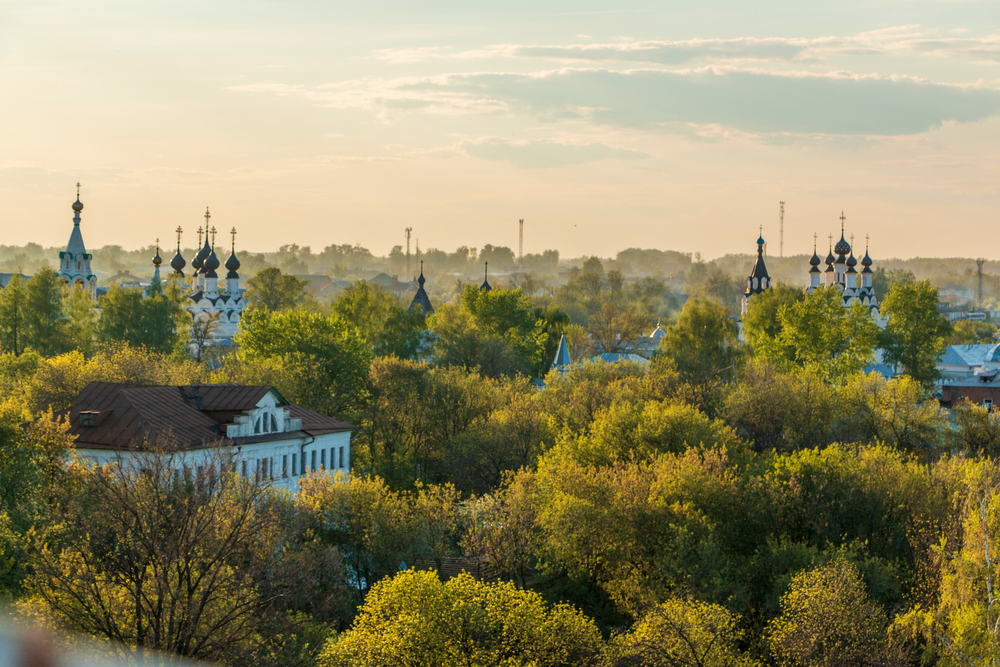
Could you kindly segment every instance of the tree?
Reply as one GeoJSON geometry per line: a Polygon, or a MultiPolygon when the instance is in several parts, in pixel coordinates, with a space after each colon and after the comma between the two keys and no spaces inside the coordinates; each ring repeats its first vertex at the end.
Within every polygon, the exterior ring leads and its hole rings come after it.
{"type": "Polygon", "coordinates": [[[936,400],[916,381],[906,376],[889,380],[875,373],[852,376],[839,391],[844,412],[844,442],[881,442],[927,457],[932,449],[942,443],[947,425],[944,411],[936,400]]]}
{"type": "Polygon", "coordinates": [[[888,632],[890,619],[881,607],[870,600],[857,567],[845,560],[836,560],[816,569],[802,572],[793,577],[789,591],[781,599],[782,614],[769,625],[769,646],[778,665],[790,667],[883,667],[907,664],[888,632]]]}
{"type": "Polygon", "coordinates": [[[567,604],[547,605],[537,593],[518,589],[509,582],[485,583],[463,574],[442,583],[435,572],[406,571],[376,584],[367,597],[355,624],[335,641],[329,642],[320,660],[321,667],[381,667],[385,665],[406,665],[410,667],[448,667],[462,665],[533,665],[539,667],[574,667],[595,659],[601,648],[600,632],[592,621],[567,604]]]}
{"type": "Polygon", "coordinates": [[[742,317],[744,336],[756,355],[772,359],[785,359],[792,362],[793,351],[782,347],[779,343],[782,331],[780,315],[783,309],[790,307],[804,299],[804,293],[801,289],[779,282],[771,288],[763,291],[749,300],[747,311],[742,317]]]}
{"type": "Polygon", "coordinates": [[[782,308],[779,315],[782,329],[779,339],[780,345],[790,351],[793,361],[799,366],[818,373],[829,380],[839,380],[858,372],[873,361],[878,329],[871,317],[869,308],[856,301],[849,308],[845,308],[841,292],[833,287],[822,287],[805,296],[803,300],[782,308]]]}
{"type": "Polygon", "coordinates": [[[895,285],[881,304],[881,314],[889,318],[881,340],[886,362],[901,369],[904,373],[929,388],[941,376],[936,366],[943,351],[945,338],[951,333],[951,323],[937,312],[938,302],[937,289],[928,280],[895,285]]]}
{"type": "Polygon", "coordinates": [[[655,607],[638,621],[627,633],[615,638],[607,650],[610,667],[641,665],[648,667],[749,667],[758,663],[740,652],[738,647],[744,634],[739,625],[739,618],[724,607],[688,598],[672,598],[655,607]]]}
{"type": "Polygon", "coordinates": [[[994,337],[998,330],[997,326],[988,322],[971,320],[961,320],[953,324],[952,332],[945,341],[945,346],[958,345],[985,344],[995,344],[996,340],[994,337]]]}
{"type": "Polygon", "coordinates": [[[43,268],[27,282],[24,317],[24,331],[26,344],[43,356],[53,356],[68,351],[71,343],[67,330],[67,322],[64,311],[62,294],[63,286],[58,274],[50,268],[43,268]]]}
{"type": "Polygon", "coordinates": [[[649,325],[649,318],[632,307],[624,307],[616,299],[607,299],[601,307],[591,315],[589,329],[593,340],[602,352],[619,352],[627,350],[644,332],[649,325]]]}
{"type": "Polygon", "coordinates": [[[399,303],[396,297],[376,284],[359,280],[342,292],[334,303],[334,310],[346,321],[356,327],[368,342],[377,356],[393,355],[403,359],[415,357],[423,342],[425,326],[423,316],[417,313],[409,314],[399,303]]]}
{"type": "Polygon", "coordinates": [[[276,312],[292,309],[305,304],[308,300],[308,296],[305,290],[306,281],[299,279],[292,275],[283,274],[279,268],[270,267],[259,272],[248,280],[244,298],[249,308],[257,308],[272,312],[276,312]]]}
{"type": "Polygon", "coordinates": [[[954,442],[957,447],[976,457],[996,457],[1000,450],[1000,415],[979,405],[967,401],[963,401],[954,407],[952,412],[956,428],[953,432],[954,442]]]}
{"type": "Polygon", "coordinates": [[[155,453],[134,464],[125,462],[91,470],[80,489],[65,498],[63,521],[36,536],[33,548],[33,570],[27,582],[28,597],[50,618],[69,629],[117,643],[107,645],[121,657],[141,660],[147,648],[198,659],[231,661],[254,644],[267,641],[266,619],[280,608],[279,599],[297,586],[294,573],[284,568],[282,518],[263,485],[232,475],[229,460],[200,460],[197,476],[183,456],[155,453]]]}
{"type": "Polygon", "coordinates": [[[98,321],[98,313],[94,301],[81,284],[75,283],[69,290],[68,294],[64,300],[64,305],[67,318],[67,333],[70,343],[70,348],[79,351],[88,357],[93,353],[98,321]]]}
{"type": "Polygon", "coordinates": [[[274,385],[289,400],[325,414],[345,418],[364,403],[367,391],[367,378],[372,354],[357,331],[336,314],[326,316],[302,310],[275,312],[261,308],[254,308],[244,312],[235,340],[239,347],[230,373],[247,381],[274,385]]]}
{"type": "Polygon", "coordinates": [[[916,278],[912,271],[904,269],[891,269],[887,270],[882,267],[877,267],[873,273],[872,285],[877,299],[881,302],[890,293],[891,289],[897,285],[903,285],[916,282],[916,278]]]}
{"type": "Polygon", "coordinates": [[[688,301],[679,315],[677,323],[668,327],[659,345],[664,359],[672,361],[681,380],[693,389],[695,401],[700,405],[710,404],[725,379],[735,375],[735,367],[740,355],[740,350],[736,326],[730,318],[728,312],[717,301],[694,298],[688,301]]]}
{"type": "Polygon", "coordinates": [[[101,317],[98,324],[98,341],[104,343],[123,343],[132,347],[143,347],[158,352],[168,352],[173,349],[178,338],[178,322],[183,312],[179,288],[172,284],[165,288],[158,282],[154,282],[145,294],[140,290],[113,286],[101,300],[101,317]]]}
{"type": "Polygon", "coordinates": [[[25,284],[20,275],[13,275],[6,286],[0,292],[0,346],[6,351],[12,352],[15,356],[20,355],[25,348],[25,341],[24,324],[27,295],[25,284]]]}

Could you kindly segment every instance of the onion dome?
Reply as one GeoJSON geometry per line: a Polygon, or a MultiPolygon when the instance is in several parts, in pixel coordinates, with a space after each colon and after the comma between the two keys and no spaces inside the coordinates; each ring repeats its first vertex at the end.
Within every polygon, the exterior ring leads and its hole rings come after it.
{"type": "Polygon", "coordinates": [[[79,193],[77,199],[72,205],[72,210],[76,212],[78,212],[82,211],[84,207],[82,203],[80,202],[79,197],[79,193]]]}
{"type": "Polygon", "coordinates": [[[221,265],[220,261],[216,255],[214,249],[210,249],[210,253],[204,262],[203,271],[207,278],[217,278],[217,274],[216,271],[221,265]]]}
{"type": "Polygon", "coordinates": [[[155,254],[152,260],[153,265],[158,269],[162,263],[162,259],[159,252],[158,242],[157,242],[155,254]]]}
{"type": "Polygon", "coordinates": [[[852,251],[850,255],[847,259],[846,263],[848,267],[853,267],[857,265],[857,261],[854,256],[852,251]]]}
{"type": "Polygon", "coordinates": [[[209,242],[208,234],[206,232],[204,244],[197,254],[195,258],[192,262],[192,267],[201,273],[207,272],[206,263],[208,258],[213,252],[209,242]]]}
{"type": "Polygon", "coordinates": [[[814,255],[810,258],[809,263],[813,267],[817,267],[822,263],[816,252],[814,248],[814,255]]]}
{"type": "Polygon", "coordinates": [[[434,309],[424,288],[425,280],[423,273],[423,261],[421,261],[421,268],[418,280],[418,288],[413,300],[410,305],[407,312],[411,313],[419,306],[421,314],[425,316],[433,314],[434,309]]]}
{"type": "Polygon", "coordinates": [[[239,279],[238,271],[240,267],[240,263],[235,254],[235,249],[233,248],[231,255],[226,262],[225,267],[228,271],[227,276],[228,279],[239,279]]]}
{"type": "Polygon", "coordinates": [[[421,262],[421,271],[417,280],[419,287],[422,288],[425,284],[426,281],[422,270],[422,263],[424,262],[421,262]]]}
{"type": "Polygon", "coordinates": [[[841,239],[837,243],[834,248],[834,252],[838,255],[846,255],[850,253],[851,249],[850,244],[846,240],[842,231],[841,239]]]}
{"type": "Polygon", "coordinates": [[[755,262],[751,273],[747,280],[747,287],[744,296],[748,298],[754,295],[762,292],[770,286],[770,279],[763,256],[763,250],[765,243],[762,235],[757,239],[758,251],[758,256],[755,262]]]}
{"type": "Polygon", "coordinates": [[[183,270],[186,265],[186,262],[181,253],[179,245],[178,246],[177,251],[170,264],[175,273],[183,278],[183,270]]]}
{"type": "Polygon", "coordinates": [[[868,253],[867,248],[865,255],[861,261],[861,264],[865,267],[870,267],[873,263],[873,262],[868,253]]]}

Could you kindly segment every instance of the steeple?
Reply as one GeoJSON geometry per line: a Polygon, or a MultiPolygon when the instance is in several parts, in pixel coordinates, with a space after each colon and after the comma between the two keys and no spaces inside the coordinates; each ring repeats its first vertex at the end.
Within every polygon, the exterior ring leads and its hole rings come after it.
{"type": "Polygon", "coordinates": [[[152,259],[152,263],[154,266],[153,282],[157,283],[161,282],[160,273],[160,266],[162,262],[159,251],[159,240],[157,237],[156,242],[156,249],[154,257],[152,259]]]}
{"type": "Polygon", "coordinates": [[[199,248],[195,256],[192,261],[191,266],[196,277],[203,267],[205,257],[207,257],[207,254],[203,256],[202,239],[203,230],[200,225],[197,231],[198,239],[197,247],[199,248]]]}
{"type": "Polygon", "coordinates": [[[817,236],[814,232],[814,252],[809,261],[810,267],[809,273],[810,279],[810,284],[809,289],[814,290],[820,286],[821,276],[821,272],[819,268],[821,261],[817,253],[817,236]]]}
{"type": "Polygon", "coordinates": [[[227,285],[226,289],[227,295],[236,296],[239,291],[239,276],[238,271],[240,267],[240,263],[235,254],[235,239],[237,232],[235,226],[231,230],[231,254],[225,265],[227,272],[227,285]]]}
{"type": "Polygon", "coordinates": [[[572,364],[567,342],[564,334],[562,334],[551,369],[559,369],[568,366],[572,364]]]}
{"type": "Polygon", "coordinates": [[[758,250],[757,248],[758,256],[755,262],[751,273],[747,279],[747,287],[743,299],[742,312],[746,312],[748,305],[749,299],[755,295],[759,294],[770,287],[770,280],[763,255],[765,243],[762,234],[762,225],[760,229],[760,234],[757,240],[758,250]]]}
{"type": "Polygon", "coordinates": [[[426,281],[423,274],[423,262],[421,259],[420,266],[420,274],[417,280],[418,284],[418,289],[407,311],[411,313],[419,305],[422,315],[425,316],[432,314],[434,310],[424,287],[426,281]]]}
{"type": "Polygon", "coordinates": [[[171,262],[171,267],[174,271],[173,275],[179,278],[183,278],[184,274],[183,270],[186,265],[186,262],[181,253],[181,238],[183,230],[179,225],[175,230],[177,234],[177,246],[176,253],[171,262]]]}
{"type": "Polygon", "coordinates": [[[73,226],[70,238],[65,251],[60,252],[60,277],[67,285],[82,284],[93,297],[96,289],[96,277],[92,273],[90,264],[92,257],[86,250],[81,231],[81,212],[84,207],[80,200],[80,182],[76,183],[77,191],[77,197],[70,207],[74,211],[73,226]]]}
{"type": "Polygon", "coordinates": [[[488,292],[492,289],[488,281],[488,260],[485,264],[485,278],[483,283],[480,288],[480,292],[488,292]]]}

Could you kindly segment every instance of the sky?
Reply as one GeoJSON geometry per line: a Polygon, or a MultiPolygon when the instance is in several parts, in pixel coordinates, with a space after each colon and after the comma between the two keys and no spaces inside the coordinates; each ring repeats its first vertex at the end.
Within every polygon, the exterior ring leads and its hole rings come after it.
{"type": "Polygon", "coordinates": [[[422,249],[499,244],[518,249],[518,219],[525,219],[525,253],[557,248],[563,256],[612,256],[629,246],[700,253],[707,258],[752,251],[761,226],[771,254],[779,254],[778,209],[785,201],[784,254],[811,253],[815,233],[822,251],[845,214],[847,235],[870,236],[872,257],[957,256],[1000,258],[1000,11],[1000,0],[972,2],[902,0],[727,2],[641,0],[529,2],[254,0],[229,1],[9,0],[0,4],[0,204],[5,244],[63,245],[69,237],[76,181],[82,182],[83,230],[88,247],[174,245],[179,224],[190,247],[207,205],[219,230],[237,227],[237,246],[261,252],[292,242],[319,251],[328,244],[359,244],[380,255],[403,243],[406,226],[422,249]]]}

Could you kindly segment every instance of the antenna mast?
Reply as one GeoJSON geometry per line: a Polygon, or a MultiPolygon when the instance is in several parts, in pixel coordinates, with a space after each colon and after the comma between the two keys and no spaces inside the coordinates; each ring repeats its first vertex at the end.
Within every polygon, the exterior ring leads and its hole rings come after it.
{"type": "Polygon", "coordinates": [[[411,227],[405,228],[406,248],[406,275],[409,276],[410,274],[410,241],[412,229],[411,227]]]}
{"type": "Polygon", "coordinates": [[[779,256],[783,259],[783,230],[784,208],[785,202],[781,200],[780,204],[779,217],[779,256]]]}
{"type": "Polygon", "coordinates": [[[523,241],[524,219],[519,219],[519,248],[518,261],[519,267],[523,272],[523,241]]]}
{"type": "Polygon", "coordinates": [[[985,258],[980,258],[976,260],[977,264],[977,274],[978,282],[977,301],[978,309],[982,311],[983,303],[983,266],[985,262],[985,258]]]}

